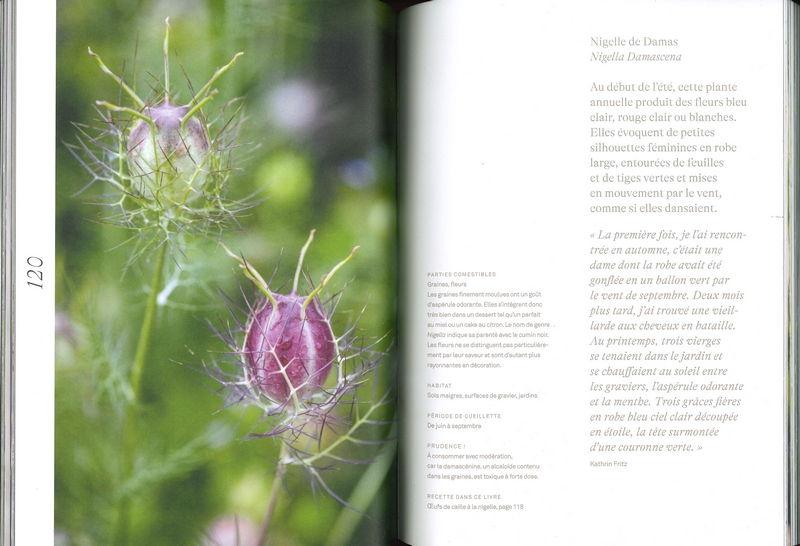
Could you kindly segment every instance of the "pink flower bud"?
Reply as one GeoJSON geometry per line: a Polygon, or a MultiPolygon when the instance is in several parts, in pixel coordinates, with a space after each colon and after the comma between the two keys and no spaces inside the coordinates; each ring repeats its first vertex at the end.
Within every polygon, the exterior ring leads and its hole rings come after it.
{"type": "Polygon", "coordinates": [[[202,186],[206,174],[201,167],[210,148],[210,143],[203,124],[195,118],[184,119],[189,112],[189,106],[172,105],[167,98],[160,106],[144,108],[144,114],[152,123],[142,120],[131,130],[127,145],[127,149],[132,171],[136,176],[142,178],[150,193],[148,197],[156,196],[174,202],[182,202],[187,197],[190,187],[198,188],[202,186]]]}
{"type": "Polygon", "coordinates": [[[282,403],[291,400],[293,390],[298,400],[304,400],[320,390],[327,378],[338,352],[331,327],[318,298],[314,295],[303,311],[303,307],[308,298],[293,292],[289,295],[273,294],[274,302],[268,299],[250,320],[245,342],[245,355],[249,368],[250,381],[264,394],[274,401],[282,403]]]}

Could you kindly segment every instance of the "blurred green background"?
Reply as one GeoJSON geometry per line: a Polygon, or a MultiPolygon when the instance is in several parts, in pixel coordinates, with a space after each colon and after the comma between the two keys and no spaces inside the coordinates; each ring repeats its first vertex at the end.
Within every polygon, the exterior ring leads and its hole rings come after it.
{"type": "MultiPolygon", "coordinates": [[[[228,247],[243,254],[267,279],[275,271],[273,287],[290,285],[298,254],[312,227],[318,231],[304,264],[315,283],[358,244],[362,249],[331,283],[334,291],[347,284],[333,327],[338,335],[367,306],[358,324],[367,339],[388,335],[381,347],[388,350],[395,329],[394,14],[377,0],[59,0],[57,47],[57,207],[56,512],[56,545],[108,545],[122,479],[119,468],[124,387],[142,319],[152,267],[145,258],[122,274],[132,248],[122,243],[128,234],[98,221],[103,209],[97,205],[110,190],[97,183],[78,194],[92,179],[64,144],[77,142],[75,123],[98,124],[97,100],[120,101],[118,86],[87,53],[88,46],[145,98],[154,81],[163,79],[164,19],[170,17],[171,86],[179,103],[191,99],[187,79],[197,89],[240,50],[246,54],[214,86],[221,91],[207,112],[233,98],[244,97],[244,122],[229,197],[239,200],[254,194],[260,202],[238,219],[242,229],[221,236],[228,247]]],[[[258,527],[267,505],[277,448],[272,439],[244,440],[258,414],[240,407],[221,409],[223,401],[214,391],[216,385],[195,370],[226,347],[205,324],[230,321],[220,290],[243,306],[239,282],[252,295],[252,290],[212,237],[195,243],[180,261],[181,271],[166,304],[159,308],[152,348],[143,377],[141,418],[146,422],[137,455],[146,470],[133,487],[132,544],[157,545],[209,544],[212,526],[238,528],[242,546],[250,526],[258,527]]],[[[381,485],[363,518],[322,492],[313,493],[303,473],[290,468],[273,524],[270,545],[385,544],[396,534],[394,471],[390,466],[385,477],[369,475],[381,485]]],[[[347,500],[372,466],[340,465],[326,474],[332,489],[347,500]]],[[[388,388],[395,360],[391,354],[382,363],[382,388],[388,388]]]]}

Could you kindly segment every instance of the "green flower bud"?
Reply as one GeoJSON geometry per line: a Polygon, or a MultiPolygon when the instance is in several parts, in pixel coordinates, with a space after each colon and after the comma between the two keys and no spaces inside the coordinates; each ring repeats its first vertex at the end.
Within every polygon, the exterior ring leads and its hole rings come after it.
{"type": "Polygon", "coordinates": [[[130,172],[142,183],[147,197],[170,203],[183,203],[199,193],[203,186],[207,173],[204,169],[204,163],[210,149],[210,145],[206,130],[203,124],[195,118],[185,119],[190,110],[189,106],[172,105],[167,98],[160,106],[144,108],[144,115],[148,120],[143,119],[131,130],[127,145],[130,172]]]}

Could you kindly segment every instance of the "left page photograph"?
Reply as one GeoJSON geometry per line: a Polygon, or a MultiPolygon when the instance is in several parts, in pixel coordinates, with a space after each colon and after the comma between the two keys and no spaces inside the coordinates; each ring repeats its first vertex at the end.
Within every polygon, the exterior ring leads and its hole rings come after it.
{"type": "MultiPolygon", "coordinates": [[[[54,516],[39,509],[38,517],[54,524],[51,531],[36,529],[37,501],[21,491],[36,478],[24,473],[17,478],[17,543],[45,543],[37,533],[53,533],[55,545],[247,545],[384,544],[397,535],[395,453],[395,310],[394,13],[381,2],[267,1],[217,2],[63,0],[18,12],[18,24],[52,8],[53,99],[52,117],[18,107],[16,124],[39,123],[54,136],[37,146],[53,146],[54,228],[54,255],[17,245],[17,288],[32,317],[17,316],[19,330],[40,328],[28,340],[51,336],[35,318],[54,314],[54,348],[42,354],[33,343],[17,354],[17,462],[23,468],[27,456],[51,449],[54,472],[51,491],[54,516]],[[51,404],[53,437],[35,438],[37,422],[21,411],[36,406],[30,381],[50,388],[34,394],[51,404]]],[[[18,180],[17,218],[32,219],[50,180],[18,180]]],[[[17,65],[23,69],[27,51],[18,45],[17,65]]]]}

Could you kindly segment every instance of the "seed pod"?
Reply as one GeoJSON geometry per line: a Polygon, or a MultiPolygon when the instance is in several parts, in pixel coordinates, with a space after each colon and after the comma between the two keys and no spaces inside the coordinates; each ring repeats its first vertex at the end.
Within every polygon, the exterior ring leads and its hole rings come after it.
{"type": "Polygon", "coordinates": [[[145,198],[150,205],[162,206],[184,205],[192,199],[203,194],[205,181],[209,169],[215,167],[206,163],[219,164],[221,150],[216,147],[210,161],[206,162],[211,146],[206,127],[197,117],[202,109],[218,92],[211,88],[215,81],[234,65],[243,52],[237,53],[228,64],[218,69],[207,83],[198,91],[186,106],[174,105],[171,101],[169,74],[169,19],[167,19],[164,43],[164,99],[159,106],[147,106],[134,90],[108,68],[99,57],[89,47],[88,52],[96,59],[102,71],[116,81],[119,86],[132,99],[135,109],[98,100],[97,105],[106,107],[109,111],[125,113],[139,120],[131,131],[126,145],[130,178],[137,188],[130,192],[145,198]]]}
{"type": "Polygon", "coordinates": [[[141,120],[131,131],[127,145],[128,158],[131,172],[144,183],[148,198],[156,198],[165,200],[170,203],[180,203],[189,198],[191,189],[202,188],[206,174],[202,167],[210,148],[210,144],[205,128],[201,122],[195,118],[184,119],[190,111],[189,106],[172,105],[166,98],[160,106],[144,108],[144,116],[149,120],[141,120]]]}
{"type": "Polygon", "coordinates": [[[267,300],[250,321],[245,341],[245,356],[247,361],[250,380],[264,394],[271,399],[281,403],[291,399],[294,391],[298,400],[304,400],[320,390],[327,378],[337,355],[336,344],[331,327],[317,296],[302,297],[294,292],[288,295],[273,294],[274,300],[267,300]],[[310,298],[308,305],[303,309],[305,302],[310,298]]]}
{"type": "Polygon", "coordinates": [[[349,256],[334,267],[308,296],[301,296],[296,292],[305,254],[315,235],[313,229],[306,243],[301,250],[291,292],[287,295],[273,293],[259,273],[246,261],[229,250],[221,243],[227,254],[238,261],[245,274],[267,298],[252,312],[248,320],[243,353],[248,381],[269,398],[280,403],[291,401],[299,408],[299,403],[309,398],[323,387],[334,363],[339,357],[337,341],[332,331],[329,319],[318,296],[336,272],[351,260],[359,247],[355,247],[349,256]]]}

